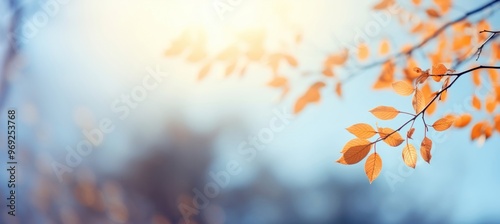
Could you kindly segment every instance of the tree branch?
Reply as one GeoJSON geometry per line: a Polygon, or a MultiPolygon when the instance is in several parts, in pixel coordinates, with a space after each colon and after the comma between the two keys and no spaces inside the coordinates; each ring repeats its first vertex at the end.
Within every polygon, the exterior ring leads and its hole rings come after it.
{"type": "Polygon", "coordinates": [[[414,122],[420,115],[424,116],[426,111],[430,106],[433,103],[440,97],[442,93],[446,91],[453,86],[454,83],[463,75],[478,69],[500,69],[500,66],[478,66],[473,68],[472,68],[459,73],[449,74],[447,75],[452,76],[456,76],[456,77],[450,84],[439,91],[436,94],[431,100],[420,112],[416,114],[409,120],[399,127],[399,128],[388,134],[382,138],[380,138],[370,144],[375,144],[386,139],[392,135],[398,132],[407,125],[411,122],[414,122]]]}
{"type": "MultiPolygon", "coordinates": [[[[445,24],[438,29],[432,34],[423,40],[419,43],[406,50],[393,55],[378,61],[359,67],[359,70],[364,70],[369,69],[373,67],[381,65],[393,59],[398,58],[405,55],[410,55],[414,51],[424,46],[431,40],[437,37],[440,33],[444,32],[447,28],[451,26],[468,18],[468,17],[478,13],[496,4],[496,3],[500,3],[500,0],[493,0],[477,8],[466,13],[462,16],[445,24]]],[[[355,73],[344,80],[344,82],[348,81],[353,78],[359,75],[359,73],[355,73]]]]}

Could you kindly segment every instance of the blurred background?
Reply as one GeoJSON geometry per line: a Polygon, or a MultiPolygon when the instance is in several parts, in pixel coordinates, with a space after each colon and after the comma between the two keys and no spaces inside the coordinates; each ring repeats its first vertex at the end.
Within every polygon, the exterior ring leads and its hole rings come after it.
{"type": "MultiPolygon", "coordinates": [[[[0,41],[1,82],[1,125],[6,125],[7,109],[17,110],[17,154],[16,217],[11,217],[6,206],[8,194],[7,151],[2,149],[1,196],[0,223],[247,223],[500,223],[500,157],[498,132],[481,146],[469,141],[469,131],[451,130],[442,134],[431,133],[434,143],[432,164],[419,161],[415,170],[404,166],[399,149],[385,148],[379,150],[385,163],[380,176],[372,185],[367,181],[362,163],[350,166],[335,163],[344,144],[353,137],[344,129],[355,123],[363,122],[375,125],[376,120],[367,111],[378,105],[398,105],[411,111],[411,104],[407,98],[398,97],[390,91],[374,91],[371,87],[379,72],[378,68],[365,70],[344,86],[342,98],[336,95],[333,87],[323,88],[321,102],[306,107],[300,114],[292,114],[295,101],[319,75],[302,72],[320,68],[326,55],[353,44],[353,39],[368,23],[379,20],[372,8],[377,2],[366,0],[359,1],[209,0],[162,1],[158,0],[40,0],[0,1],[1,30],[0,41]],[[257,63],[237,62],[242,74],[224,75],[224,66],[214,66],[202,81],[200,76],[206,63],[192,63],[180,57],[168,55],[174,46],[185,44],[176,40],[183,35],[202,39],[208,55],[221,51],[242,36],[255,40],[265,35],[264,50],[295,55],[299,67],[283,66],[279,70],[295,84],[283,98],[282,91],[266,87],[272,76],[268,68],[257,63]]],[[[385,12],[390,16],[366,44],[375,48],[380,39],[389,39],[393,44],[416,43],[418,39],[398,30],[412,21],[400,21],[400,15],[385,12]]],[[[465,96],[475,90],[466,79],[450,91],[450,98],[431,119],[435,119],[446,112],[471,108],[465,96]]],[[[486,1],[454,1],[450,14],[437,22],[439,26],[486,1]]],[[[498,4],[488,12],[491,28],[499,30],[498,4]]],[[[406,119],[402,117],[382,125],[395,126],[406,119]]],[[[412,10],[411,3],[401,3],[401,7],[412,10]]],[[[422,60],[421,68],[430,67],[428,60],[422,60]]],[[[484,119],[484,114],[473,114],[477,120],[484,119]]],[[[0,137],[0,145],[6,145],[6,138],[0,137]]],[[[2,136],[6,136],[6,128],[1,128],[2,136]]]]}

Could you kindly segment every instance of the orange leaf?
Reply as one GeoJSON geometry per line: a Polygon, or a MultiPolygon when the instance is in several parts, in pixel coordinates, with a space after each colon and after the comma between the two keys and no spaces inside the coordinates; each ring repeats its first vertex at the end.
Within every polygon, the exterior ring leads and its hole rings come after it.
{"type": "Polygon", "coordinates": [[[485,99],[485,107],[487,112],[492,114],[495,109],[497,104],[496,97],[496,96],[491,95],[489,96],[485,99]]]}
{"type": "Polygon", "coordinates": [[[421,90],[416,89],[415,92],[414,96],[412,100],[412,104],[414,109],[417,114],[421,112],[425,107],[426,105],[425,98],[421,90]]]}
{"type": "Polygon", "coordinates": [[[426,137],[422,140],[420,152],[423,159],[428,163],[430,163],[431,157],[432,157],[431,153],[432,145],[432,140],[426,137]]]}
{"type": "Polygon", "coordinates": [[[384,142],[390,146],[394,147],[398,146],[404,142],[404,140],[399,133],[390,128],[378,128],[378,131],[381,138],[384,142]]]}
{"type": "Polygon", "coordinates": [[[435,122],[432,126],[436,131],[443,131],[449,129],[453,123],[455,119],[454,120],[454,116],[447,116],[445,117],[440,119],[435,122]]]}
{"type": "Polygon", "coordinates": [[[438,65],[433,65],[432,68],[432,74],[435,75],[442,75],[446,74],[448,69],[442,64],[436,64],[438,65]]]}
{"type": "Polygon", "coordinates": [[[412,129],[408,130],[407,134],[407,138],[412,139],[413,133],[414,135],[415,128],[410,128],[412,129]]]}
{"type": "Polygon", "coordinates": [[[396,93],[403,96],[407,96],[412,94],[414,90],[413,86],[409,83],[405,81],[399,81],[394,83],[393,82],[392,86],[396,93]]]}
{"type": "Polygon", "coordinates": [[[365,172],[371,184],[377,177],[378,177],[381,171],[382,167],[382,161],[380,157],[377,153],[372,153],[367,159],[365,165],[365,172]]]}
{"type": "Polygon", "coordinates": [[[476,95],[473,95],[472,100],[472,105],[475,109],[480,110],[481,108],[481,103],[479,99],[476,95]]]}
{"type": "Polygon", "coordinates": [[[416,6],[420,5],[421,1],[422,0],[412,0],[413,4],[417,5],[416,6]]]}
{"type": "Polygon", "coordinates": [[[351,140],[345,144],[341,152],[341,153],[345,153],[348,149],[353,147],[355,146],[366,145],[370,144],[370,141],[366,140],[367,139],[356,138],[351,140]]]}
{"type": "Polygon", "coordinates": [[[364,158],[365,158],[371,149],[372,145],[370,142],[369,144],[361,145],[354,145],[346,149],[342,157],[338,160],[336,161],[342,164],[349,165],[355,164],[359,162],[364,158]]]}
{"type": "Polygon", "coordinates": [[[377,4],[372,8],[375,10],[381,10],[385,9],[393,4],[394,4],[394,0],[383,0],[377,4]]]}
{"type": "Polygon", "coordinates": [[[369,50],[367,45],[365,44],[361,44],[358,48],[358,56],[359,60],[364,60],[368,58],[369,56],[369,50]]]}
{"type": "Polygon", "coordinates": [[[200,80],[204,79],[209,72],[211,67],[211,65],[212,64],[208,63],[207,64],[203,66],[201,70],[199,71],[198,76],[198,80],[200,80]]]}
{"type": "Polygon", "coordinates": [[[324,67],[329,68],[330,68],[335,65],[341,65],[345,63],[348,58],[348,52],[346,49],[341,52],[342,53],[337,54],[333,54],[327,57],[327,58],[324,63],[324,67]]]}
{"type": "Polygon", "coordinates": [[[237,65],[237,61],[235,60],[232,62],[226,67],[225,74],[226,77],[232,74],[235,70],[237,65]]]}
{"type": "Polygon", "coordinates": [[[276,87],[281,87],[286,85],[288,81],[286,80],[288,79],[282,76],[275,76],[268,84],[269,86],[276,87]]]}
{"type": "Polygon", "coordinates": [[[480,122],[476,124],[472,127],[471,132],[471,140],[474,140],[481,136],[483,130],[484,124],[484,122],[480,122]]]}
{"type": "Polygon", "coordinates": [[[481,85],[481,81],[480,70],[475,70],[472,72],[472,76],[473,82],[475,86],[479,86],[481,85]]]}
{"type": "Polygon", "coordinates": [[[458,128],[462,128],[468,125],[472,119],[472,116],[469,114],[467,113],[460,116],[455,120],[454,125],[454,126],[458,128]]]}
{"type": "Polygon", "coordinates": [[[499,133],[500,131],[500,115],[496,115],[494,119],[495,123],[495,128],[499,133]]]}
{"type": "Polygon", "coordinates": [[[370,112],[376,117],[383,120],[390,120],[396,117],[399,113],[400,112],[396,109],[392,107],[384,106],[379,106],[369,111],[370,112]]]}
{"type": "Polygon", "coordinates": [[[439,6],[442,12],[444,13],[448,12],[452,5],[452,1],[450,0],[434,0],[435,4],[439,6]]]}
{"type": "Polygon", "coordinates": [[[493,133],[493,126],[489,125],[491,124],[485,123],[484,130],[484,134],[486,138],[487,139],[491,137],[493,133]]]}
{"type": "Polygon", "coordinates": [[[434,9],[430,8],[426,10],[426,12],[428,16],[434,18],[438,18],[442,16],[434,9]]]}
{"type": "Polygon", "coordinates": [[[323,68],[322,74],[328,77],[333,77],[334,75],[334,74],[331,68],[325,68],[324,70],[323,68]]]}
{"type": "Polygon", "coordinates": [[[365,139],[373,137],[376,133],[376,131],[368,124],[363,123],[360,123],[353,125],[346,129],[354,135],[359,138],[365,139]]]}
{"type": "Polygon", "coordinates": [[[455,50],[460,50],[460,49],[471,45],[472,37],[471,35],[462,35],[464,36],[456,37],[453,40],[452,46],[452,50],[457,51],[455,50]]]}
{"type": "Polygon", "coordinates": [[[407,166],[412,167],[410,168],[415,168],[417,161],[417,153],[415,147],[411,144],[407,144],[403,149],[402,154],[403,160],[407,166]]]}
{"type": "Polygon", "coordinates": [[[383,40],[380,45],[380,51],[379,51],[381,55],[384,55],[388,53],[390,49],[389,42],[387,40],[383,40]]]}
{"type": "Polygon", "coordinates": [[[303,96],[298,99],[295,105],[294,109],[294,113],[298,113],[302,111],[307,105],[307,104],[312,103],[319,102],[321,98],[320,91],[325,85],[323,82],[317,82],[311,86],[303,96]]]}
{"type": "Polygon", "coordinates": [[[335,91],[338,97],[342,97],[342,84],[343,83],[339,82],[336,84],[335,91]]]}
{"type": "Polygon", "coordinates": [[[493,83],[497,83],[498,81],[498,75],[497,70],[491,69],[489,69],[488,72],[490,79],[493,83]]]}

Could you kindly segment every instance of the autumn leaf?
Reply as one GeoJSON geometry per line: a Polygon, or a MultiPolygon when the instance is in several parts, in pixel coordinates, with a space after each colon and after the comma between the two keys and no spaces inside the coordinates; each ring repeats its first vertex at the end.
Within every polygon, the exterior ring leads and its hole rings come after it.
{"type": "Polygon", "coordinates": [[[379,52],[381,55],[385,55],[385,54],[389,53],[389,47],[390,49],[389,42],[387,40],[383,40],[380,45],[380,49],[379,52]]]}
{"type": "Polygon", "coordinates": [[[342,83],[340,82],[338,82],[335,87],[335,93],[336,93],[338,97],[342,97],[342,83]]]}
{"type": "Polygon", "coordinates": [[[211,63],[208,63],[202,67],[198,74],[198,80],[200,80],[204,79],[209,72],[211,68],[211,63]]]}
{"type": "Polygon", "coordinates": [[[368,157],[365,164],[365,172],[369,180],[370,184],[378,177],[381,171],[382,167],[382,161],[379,155],[375,152],[368,157]]]}
{"type": "Polygon", "coordinates": [[[403,149],[402,154],[403,160],[406,165],[412,168],[415,168],[417,161],[417,153],[415,147],[411,144],[406,144],[406,145],[403,149]]]}
{"type": "Polygon", "coordinates": [[[269,86],[276,87],[281,87],[286,85],[288,81],[286,80],[288,79],[282,76],[275,76],[268,84],[269,86]]]}
{"type": "Polygon", "coordinates": [[[294,109],[294,113],[296,114],[302,111],[307,105],[307,104],[312,103],[319,102],[321,98],[320,91],[325,85],[323,82],[317,82],[311,86],[303,96],[298,99],[295,105],[294,109]]]}
{"type": "Polygon", "coordinates": [[[449,129],[453,123],[455,121],[454,116],[447,116],[445,117],[440,119],[435,122],[432,126],[436,131],[443,131],[449,129]]]}
{"type": "Polygon", "coordinates": [[[475,70],[472,72],[472,76],[473,82],[475,86],[479,86],[481,85],[481,81],[480,70],[475,70]]]}
{"type": "Polygon", "coordinates": [[[497,104],[496,97],[496,96],[491,95],[487,97],[486,96],[485,103],[485,108],[487,112],[491,114],[492,113],[493,113],[495,109],[497,104]]]}
{"type": "Polygon", "coordinates": [[[414,135],[415,128],[411,128],[409,131],[408,129],[407,136],[408,139],[412,139],[413,133],[414,135]]]}
{"type": "Polygon", "coordinates": [[[470,35],[462,35],[464,36],[456,37],[453,39],[452,48],[455,51],[462,49],[462,48],[470,46],[472,41],[472,36],[470,35]]]}
{"type": "Polygon", "coordinates": [[[345,144],[341,152],[341,153],[345,153],[349,148],[356,146],[365,145],[369,145],[370,143],[371,142],[366,139],[358,138],[351,140],[345,144]]]}
{"type": "Polygon", "coordinates": [[[404,140],[399,133],[390,128],[378,128],[378,130],[381,140],[382,138],[384,142],[390,146],[395,147],[399,146],[400,145],[404,142],[404,140]]]}
{"type": "Polygon", "coordinates": [[[365,44],[361,44],[358,48],[358,56],[359,60],[364,60],[368,58],[369,56],[369,50],[367,45],[365,44]]]}
{"type": "Polygon", "coordinates": [[[422,140],[420,152],[423,159],[428,163],[430,163],[431,157],[432,157],[431,153],[432,145],[432,140],[426,137],[422,140]]]}
{"type": "Polygon", "coordinates": [[[456,119],[454,123],[454,126],[458,128],[462,128],[468,125],[471,121],[472,120],[472,116],[470,114],[466,113],[467,114],[463,114],[456,119]]]}
{"type": "Polygon", "coordinates": [[[359,138],[365,139],[373,137],[376,133],[376,131],[368,124],[363,123],[360,123],[353,125],[346,129],[354,135],[359,138]]]}
{"type": "Polygon", "coordinates": [[[446,74],[446,73],[448,69],[442,64],[436,64],[438,65],[433,65],[432,68],[432,74],[435,75],[442,75],[446,74]]]}
{"type": "Polygon", "coordinates": [[[442,12],[444,13],[448,12],[452,5],[452,0],[434,0],[434,3],[439,6],[442,12]]]}
{"type": "Polygon", "coordinates": [[[395,1],[393,0],[381,0],[381,2],[380,2],[373,7],[374,10],[381,10],[385,9],[395,3],[395,1]]]}
{"type": "Polygon", "coordinates": [[[495,129],[498,131],[496,132],[500,132],[500,115],[496,115],[494,119],[495,125],[495,129]]]}
{"type": "Polygon", "coordinates": [[[416,89],[412,100],[412,104],[414,109],[417,114],[421,112],[425,107],[426,105],[425,98],[421,90],[417,89],[416,89]]]}
{"type": "Polygon", "coordinates": [[[472,105],[475,109],[480,110],[481,108],[481,103],[479,99],[476,95],[473,95],[472,100],[472,105]]]}
{"type": "Polygon", "coordinates": [[[342,164],[349,165],[355,164],[359,162],[366,157],[370,150],[371,150],[372,144],[370,143],[371,144],[361,145],[356,145],[349,148],[345,151],[342,157],[338,160],[336,161],[342,164]]]}
{"type": "Polygon", "coordinates": [[[237,65],[237,61],[235,60],[233,61],[226,67],[225,74],[226,77],[232,74],[235,70],[237,65]]]}
{"type": "Polygon", "coordinates": [[[405,81],[399,81],[392,84],[393,88],[397,94],[404,96],[408,96],[412,94],[414,90],[413,86],[409,83],[405,81]]]}
{"type": "Polygon", "coordinates": [[[400,112],[396,109],[392,107],[386,106],[379,106],[369,111],[370,112],[376,117],[383,120],[390,120],[396,117],[399,113],[400,112]]]}
{"type": "Polygon", "coordinates": [[[484,128],[483,132],[486,138],[487,139],[491,137],[493,133],[493,126],[488,123],[485,123],[484,126],[484,128]]]}
{"type": "Polygon", "coordinates": [[[471,136],[470,134],[471,140],[474,140],[478,138],[482,135],[484,124],[484,122],[479,122],[477,123],[472,127],[471,132],[471,136]]]}
{"type": "Polygon", "coordinates": [[[428,16],[433,18],[437,18],[441,17],[441,16],[438,11],[437,11],[434,9],[430,8],[426,10],[426,12],[428,16]]]}

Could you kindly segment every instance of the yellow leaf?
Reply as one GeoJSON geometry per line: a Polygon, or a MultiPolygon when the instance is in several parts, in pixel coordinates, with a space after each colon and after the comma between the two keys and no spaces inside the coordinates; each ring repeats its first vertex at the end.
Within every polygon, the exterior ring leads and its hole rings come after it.
{"type": "Polygon", "coordinates": [[[421,90],[417,89],[416,88],[414,96],[412,100],[412,104],[414,109],[417,114],[421,112],[425,107],[426,105],[425,98],[421,90]]]}
{"type": "Polygon", "coordinates": [[[347,165],[350,165],[355,164],[359,162],[366,157],[370,150],[371,150],[372,144],[370,143],[371,144],[363,145],[356,145],[349,148],[345,151],[343,155],[337,162],[347,165]]]}
{"type": "Polygon", "coordinates": [[[381,171],[382,167],[382,161],[380,157],[377,153],[372,153],[367,159],[365,165],[365,172],[371,184],[377,177],[378,177],[381,171]]]}
{"type": "Polygon", "coordinates": [[[405,81],[399,81],[392,84],[393,88],[397,94],[404,96],[407,96],[412,94],[414,90],[413,86],[409,83],[405,81]]]}
{"type": "Polygon", "coordinates": [[[396,109],[392,107],[384,106],[379,106],[369,111],[374,115],[374,116],[380,119],[385,120],[390,120],[396,117],[399,113],[400,112],[396,109]]]}
{"type": "Polygon", "coordinates": [[[365,44],[361,44],[358,48],[358,56],[359,60],[364,60],[368,58],[369,54],[369,50],[367,45],[365,44]]]}
{"type": "Polygon", "coordinates": [[[348,149],[355,146],[367,145],[371,144],[369,143],[371,142],[365,139],[357,138],[351,140],[345,144],[341,152],[341,153],[345,153],[348,149]]]}
{"type": "Polygon", "coordinates": [[[430,163],[431,157],[432,157],[431,153],[432,145],[432,140],[426,137],[422,140],[420,152],[423,159],[428,163],[430,163]]]}
{"type": "Polygon", "coordinates": [[[363,123],[360,123],[353,125],[346,129],[354,135],[359,138],[365,139],[373,137],[376,133],[376,131],[368,124],[363,123]]]}
{"type": "Polygon", "coordinates": [[[407,166],[412,167],[410,168],[415,168],[417,161],[417,153],[415,147],[411,144],[407,144],[403,149],[402,154],[403,160],[407,166]]]}
{"type": "Polygon", "coordinates": [[[454,121],[455,120],[453,116],[447,116],[445,117],[440,119],[435,122],[432,126],[436,131],[442,131],[446,130],[450,128],[454,121]]]}
{"type": "Polygon", "coordinates": [[[469,114],[467,113],[460,116],[455,120],[454,125],[454,126],[458,128],[462,128],[468,125],[472,119],[472,116],[469,114]]]}
{"type": "Polygon", "coordinates": [[[384,55],[388,53],[390,49],[389,42],[387,40],[383,40],[380,45],[380,54],[383,55],[384,55]]]}
{"type": "Polygon", "coordinates": [[[399,133],[390,128],[378,128],[378,131],[381,138],[384,142],[390,146],[395,147],[401,145],[404,141],[404,140],[399,133]]]}

